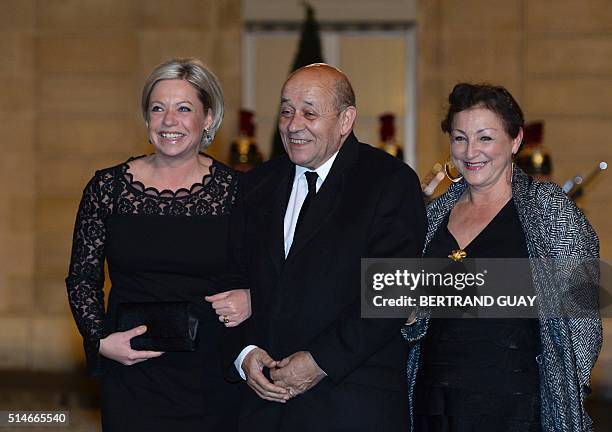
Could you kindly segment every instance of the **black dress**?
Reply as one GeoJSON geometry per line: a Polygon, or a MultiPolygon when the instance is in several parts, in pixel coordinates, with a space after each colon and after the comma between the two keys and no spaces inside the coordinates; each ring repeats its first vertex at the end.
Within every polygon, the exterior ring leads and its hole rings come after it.
{"type": "MultiPolygon", "coordinates": [[[[534,319],[431,319],[429,325],[428,332],[421,345],[421,359],[414,396],[415,431],[517,431],[539,431],[539,382],[536,358],[540,351],[539,323],[534,319]]],[[[513,202],[511,199],[488,225],[465,249],[468,258],[528,258],[524,234],[513,202]]],[[[427,257],[444,258],[460,247],[448,229],[448,215],[433,237],[425,255],[427,257]]],[[[531,275],[521,275],[523,283],[531,284],[531,275]]]]}
{"type": "Polygon", "coordinates": [[[133,180],[128,170],[129,160],[124,164],[98,172],[85,188],[76,222],[71,263],[67,283],[71,308],[84,341],[90,372],[102,377],[102,422],[104,431],[203,431],[214,430],[233,431],[238,389],[223,380],[219,345],[226,330],[203,297],[221,291],[218,281],[228,270],[228,246],[229,214],[235,198],[237,183],[235,172],[215,161],[201,183],[194,184],[190,190],[158,191],[133,180]],[[200,321],[198,350],[194,352],[173,352],[130,366],[125,366],[98,354],[99,340],[115,330],[114,313],[119,302],[190,301],[200,321]],[[103,286],[106,259],[112,285],[106,314],[104,310],[103,286]]]}

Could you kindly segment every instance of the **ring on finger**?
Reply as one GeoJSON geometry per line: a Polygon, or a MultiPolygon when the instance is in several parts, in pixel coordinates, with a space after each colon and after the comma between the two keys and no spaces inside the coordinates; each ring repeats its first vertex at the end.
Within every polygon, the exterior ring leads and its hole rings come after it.
{"type": "Polygon", "coordinates": [[[222,317],[223,321],[225,324],[229,323],[230,320],[229,319],[227,315],[223,315],[222,317]]]}

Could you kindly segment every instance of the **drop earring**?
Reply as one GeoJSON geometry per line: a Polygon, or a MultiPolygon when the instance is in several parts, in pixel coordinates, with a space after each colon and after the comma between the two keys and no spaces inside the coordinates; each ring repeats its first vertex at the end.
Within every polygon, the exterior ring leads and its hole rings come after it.
{"type": "Polygon", "coordinates": [[[210,144],[212,140],[212,138],[208,130],[204,128],[202,135],[201,134],[200,146],[200,150],[202,151],[206,149],[210,144]]]}
{"type": "Polygon", "coordinates": [[[463,179],[463,175],[460,174],[453,176],[450,171],[453,169],[457,171],[458,174],[458,171],[452,162],[449,157],[449,159],[444,163],[444,171],[446,176],[451,182],[455,183],[459,182],[463,179]]]}

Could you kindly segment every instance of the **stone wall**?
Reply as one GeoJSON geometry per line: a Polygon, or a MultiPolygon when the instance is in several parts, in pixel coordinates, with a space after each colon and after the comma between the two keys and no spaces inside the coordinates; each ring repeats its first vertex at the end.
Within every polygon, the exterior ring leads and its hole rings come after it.
{"type": "Polygon", "coordinates": [[[125,161],[129,156],[151,152],[138,106],[143,79],[156,64],[172,56],[194,56],[200,58],[216,72],[223,84],[226,98],[226,119],[209,152],[222,160],[226,158],[230,141],[236,132],[236,114],[240,104],[241,0],[182,0],[178,2],[159,0],[1,0],[0,5],[0,90],[1,134],[0,180],[4,191],[0,209],[0,368],[14,368],[55,370],[71,368],[82,363],[81,343],[67,306],[64,282],[69,258],[73,223],[82,189],[95,170],[125,161]]]}
{"type": "Polygon", "coordinates": [[[37,119],[35,33],[34,1],[16,2],[2,1],[0,5],[0,96],[0,132],[2,149],[0,159],[0,183],[3,191],[0,203],[0,321],[0,367],[21,367],[27,364],[30,357],[29,348],[31,344],[32,322],[24,317],[31,317],[36,302],[35,281],[34,275],[36,248],[35,219],[37,169],[35,124],[37,119]]]}

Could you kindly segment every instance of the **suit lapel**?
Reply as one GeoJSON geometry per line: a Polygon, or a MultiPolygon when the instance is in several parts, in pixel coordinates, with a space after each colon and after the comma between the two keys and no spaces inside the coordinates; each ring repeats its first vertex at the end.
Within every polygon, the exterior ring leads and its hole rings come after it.
{"type": "Polygon", "coordinates": [[[271,183],[268,189],[268,202],[262,205],[262,209],[266,209],[262,213],[263,220],[261,221],[262,231],[266,231],[260,238],[267,239],[267,247],[277,272],[280,273],[285,260],[284,247],[284,218],[293,180],[294,172],[294,166],[287,158],[287,162],[280,171],[269,179],[271,183]]]}
{"type": "Polygon", "coordinates": [[[358,143],[356,137],[351,133],[341,148],[337,156],[327,177],[312,203],[306,216],[302,223],[299,231],[293,240],[289,255],[287,257],[287,261],[300,252],[303,248],[320,230],[328,221],[333,214],[340,201],[345,184],[346,176],[350,167],[355,161],[358,155],[358,143]]]}

